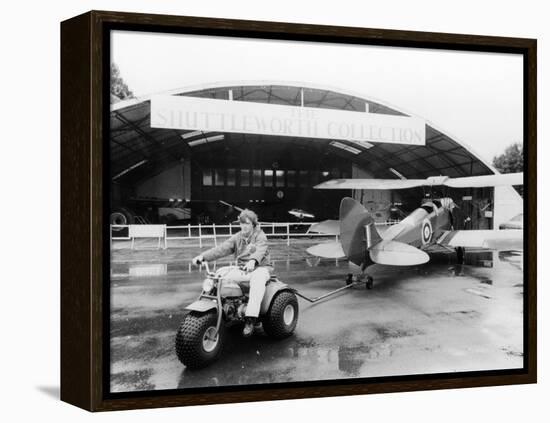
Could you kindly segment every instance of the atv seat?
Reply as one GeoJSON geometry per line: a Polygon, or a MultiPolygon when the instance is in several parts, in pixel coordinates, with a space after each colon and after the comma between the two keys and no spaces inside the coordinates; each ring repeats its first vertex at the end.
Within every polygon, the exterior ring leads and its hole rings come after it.
{"type": "MultiPolygon", "coordinates": [[[[250,286],[249,281],[239,281],[237,283],[244,294],[248,294],[250,290],[250,286]]],[[[277,282],[278,280],[277,276],[275,275],[270,275],[270,278],[267,283],[277,282]]]]}

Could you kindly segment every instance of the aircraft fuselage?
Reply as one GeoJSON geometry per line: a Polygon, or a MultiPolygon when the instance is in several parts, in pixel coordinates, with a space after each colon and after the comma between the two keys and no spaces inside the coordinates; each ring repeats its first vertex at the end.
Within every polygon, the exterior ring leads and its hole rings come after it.
{"type": "Polygon", "coordinates": [[[449,209],[451,203],[445,199],[426,202],[420,207],[416,209],[402,221],[392,226],[380,236],[385,240],[392,240],[405,243],[420,248],[426,247],[433,243],[446,231],[450,229],[452,224],[449,209]]]}

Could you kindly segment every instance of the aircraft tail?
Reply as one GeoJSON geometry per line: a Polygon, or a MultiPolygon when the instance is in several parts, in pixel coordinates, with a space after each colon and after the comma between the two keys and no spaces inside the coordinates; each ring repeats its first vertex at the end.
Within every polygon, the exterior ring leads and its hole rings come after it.
{"type": "MultiPolygon", "coordinates": [[[[316,245],[307,249],[308,253],[317,256],[327,258],[334,258],[347,257],[349,261],[359,266],[371,264],[372,260],[369,256],[368,251],[381,243],[382,239],[377,230],[373,218],[363,205],[351,198],[347,197],[342,200],[340,205],[339,230],[334,225],[330,225],[331,229],[331,233],[339,233],[340,237],[340,242],[331,242],[316,245]]],[[[337,225],[338,221],[332,221],[337,225]]]]}
{"type": "Polygon", "coordinates": [[[338,258],[342,258],[346,256],[342,249],[342,245],[338,242],[328,242],[324,243],[318,244],[308,248],[306,251],[310,254],[318,257],[334,259],[338,258]]]}
{"type": "Polygon", "coordinates": [[[424,251],[402,242],[382,239],[377,230],[371,215],[360,203],[350,198],[343,198],[340,207],[340,229],[342,249],[350,261],[358,265],[370,261],[378,264],[404,266],[422,264],[429,261],[429,256],[424,251]]]}
{"type": "Polygon", "coordinates": [[[358,202],[351,198],[347,197],[341,201],[340,208],[340,237],[343,251],[350,261],[358,265],[365,263],[368,259],[367,251],[382,241],[382,239],[375,227],[374,220],[368,211],[358,202]]]}

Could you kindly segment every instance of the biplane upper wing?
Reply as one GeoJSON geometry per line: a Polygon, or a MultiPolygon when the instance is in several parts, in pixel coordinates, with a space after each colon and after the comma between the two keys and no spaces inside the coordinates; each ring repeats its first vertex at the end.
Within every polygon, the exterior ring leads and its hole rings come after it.
{"type": "Polygon", "coordinates": [[[333,179],[314,186],[315,189],[360,189],[371,190],[375,189],[382,190],[401,189],[412,188],[424,185],[426,179],[410,179],[406,180],[396,179],[333,179]]]}
{"type": "Polygon", "coordinates": [[[482,248],[496,250],[523,250],[523,231],[513,230],[456,230],[454,231],[449,231],[444,234],[438,239],[437,244],[444,246],[453,247],[482,248]]]}
{"type": "Polygon", "coordinates": [[[480,187],[494,186],[511,185],[523,185],[523,172],[518,173],[502,174],[498,174],[478,176],[454,178],[450,178],[445,181],[444,185],[455,188],[480,187]]]}
{"type": "Polygon", "coordinates": [[[512,185],[523,185],[523,172],[518,173],[485,175],[466,177],[451,178],[446,176],[434,176],[422,179],[335,179],[327,181],[315,186],[316,189],[354,189],[377,190],[405,189],[423,186],[428,186],[443,185],[456,188],[469,187],[482,187],[512,185]]]}

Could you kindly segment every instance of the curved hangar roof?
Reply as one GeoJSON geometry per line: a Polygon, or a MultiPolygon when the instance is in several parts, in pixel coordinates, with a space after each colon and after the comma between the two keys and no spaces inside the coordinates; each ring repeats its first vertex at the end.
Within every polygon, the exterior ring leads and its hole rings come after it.
{"type": "MultiPolygon", "coordinates": [[[[426,123],[426,145],[412,145],[381,143],[358,143],[350,141],[336,141],[329,139],[311,139],[298,137],[219,133],[151,128],[150,121],[151,96],[142,98],[127,100],[112,104],[110,117],[111,131],[110,143],[112,179],[129,183],[145,180],[183,158],[228,147],[230,143],[254,138],[256,142],[290,142],[300,147],[321,149],[344,158],[368,170],[377,178],[397,178],[392,169],[407,178],[415,178],[442,175],[453,177],[489,174],[495,173],[491,167],[464,145],[426,123]]],[[[182,96],[229,100],[231,95],[234,101],[240,101],[354,111],[366,111],[388,115],[409,116],[411,115],[354,93],[302,84],[276,83],[256,83],[241,82],[210,85],[197,88],[175,90],[164,94],[182,96]]]]}

